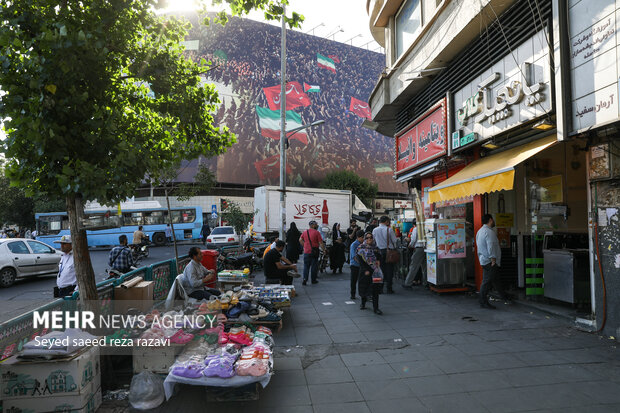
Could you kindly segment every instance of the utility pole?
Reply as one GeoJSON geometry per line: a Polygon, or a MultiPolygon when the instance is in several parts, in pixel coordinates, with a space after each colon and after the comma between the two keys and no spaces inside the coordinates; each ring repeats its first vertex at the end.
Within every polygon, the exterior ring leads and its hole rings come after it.
{"type": "Polygon", "coordinates": [[[286,181],[286,149],[285,145],[286,137],[286,28],[285,13],[286,9],[284,5],[281,20],[281,73],[280,116],[281,121],[280,130],[280,209],[281,217],[280,234],[279,238],[285,241],[286,219],[286,205],[285,201],[286,181]]]}

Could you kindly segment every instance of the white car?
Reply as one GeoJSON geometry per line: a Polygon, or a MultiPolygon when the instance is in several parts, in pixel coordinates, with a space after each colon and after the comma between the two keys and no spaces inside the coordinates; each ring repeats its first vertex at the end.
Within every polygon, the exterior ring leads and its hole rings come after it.
{"type": "Polygon", "coordinates": [[[12,238],[0,239],[0,287],[9,287],[19,278],[47,274],[54,274],[58,273],[58,265],[62,255],[62,252],[56,250],[41,242],[32,239],[12,238]]]}
{"type": "Polygon", "coordinates": [[[235,245],[239,245],[239,237],[236,232],[232,226],[218,226],[220,227],[215,227],[207,238],[207,248],[216,248],[226,246],[235,245]]]}

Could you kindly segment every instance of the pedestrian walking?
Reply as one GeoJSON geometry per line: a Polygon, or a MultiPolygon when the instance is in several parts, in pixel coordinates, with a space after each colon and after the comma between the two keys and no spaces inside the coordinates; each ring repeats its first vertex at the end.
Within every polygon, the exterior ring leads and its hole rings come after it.
{"type": "Polygon", "coordinates": [[[372,234],[377,247],[380,251],[379,258],[382,271],[384,275],[384,282],[386,287],[386,291],[389,295],[394,293],[392,286],[394,269],[394,264],[386,262],[387,252],[388,248],[395,248],[396,244],[396,236],[392,228],[389,226],[390,220],[387,216],[382,216],[379,221],[379,226],[373,230],[372,234]]]}
{"type": "Polygon", "coordinates": [[[382,311],[379,308],[379,293],[382,288],[382,283],[374,281],[374,275],[380,267],[380,251],[377,247],[372,234],[366,233],[364,236],[364,242],[359,245],[356,251],[355,259],[360,263],[359,276],[359,292],[361,299],[360,309],[363,310],[366,308],[366,303],[369,297],[371,297],[375,314],[381,315],[382,311]]]}
{"type": "Polygon", "coordinates": [[[54,289],[54,297],[56,298],[68,296],[72,295],[77,286],[77,280],[74,265],[74,257],[72,251],[72,241],[70,235],[64,235],[59,239],[61,240],[53,241],[61,244],[62,255],[59,264],[59,270],[57,276],[57,285],[54,289]]]}
{"type": "Polygon", "coordinates": [[[351,255],[350,254],[350,247],[357,237],[356,236],[357,232],[360,228],[357,224],[355,219],[350,219],[350,225],[346,232],[347,235],[345,239],[346,262],[350,264],[351,255]]]}
{"type": "Polygon", "coordinates": [[[165,234],[167,244],[172,242],[172,229],[169,223],[166,227],[165,230],[165,234]]]}
{"type": "Polygon", "coordinates": [[[351,276],[350,285],[350,297],[353,301],[356,297],[356,291],[359,277],[360,265],[355,258],[357,252],[357,248],[364,242],[364,231],[358,229],[355,234],[355,239],[352,243],[349,249],[350,265],[351,276]]]}
{"type": "Polygon", "coordinates": [[[496,307],[490,304],[488,300],[488,294],[493,284],[502,298],[508,298],[501,285],[498,278],[501,265],[501,250],[498,238],[493,229],[495,225],[494,220],[490,214],[485,214],[482,218],[483,225],[476,235],[476,245],[478,258],[483,270],[483,280],[480,288],[479,303],[482,308],[495,309],[496,307]]]}
{"type": "Polygon", "coordinates": [[[286,258],[293,263],[297,263],[299,259],[301,247],[299,240],[301,234],[294,222],[292,222],[289,229],[286,234],[286,258]]]}
{"type": "Polygon", "coordinates": [[[318,269],[319,249],[325,251],[325,247],[321,235],[317,229],[319,224],[314,220],[309,222],[309,229],[303,232],[299,240],[300,243],[303,248],[304,256],[303,278],[302,285],[306,285],[310,274],[312,284],[318,283],[317,274],[318,276],[318,269]]]}
{"type": "Polygon", "coordinates": [[[330,250],[329,256],[330,260],[330,267],[334,275],[337,271],[342,274],[342,268],[345,262],[345,235],[340,230],[340,223],[334,223],[332,230],[332,246],[330,250]]]}
{"type": "Polygon", "coordinates": [[[205,222],[202,227],[201,230],[200,234],[202,238],[202,242],[204,246],[206,243],[207,237],[210,235],[211,231],[209,224],[205,220],[205,222]]]}
{"type": "Polygon", "coordinates": [[[418,239],[418,233],[416,228],[414,227],[410,233],[411,237],[408,248],[413,250],[410,262],[408,273],[402,287],[411,289],[413,285],[418,285],[422,283],[422,281],[426,281],[426,271],[427,269],[426,254],[424,250],[424,241],[418,239]],[[421,277],[417,276],[421,273],[421,277]]]}

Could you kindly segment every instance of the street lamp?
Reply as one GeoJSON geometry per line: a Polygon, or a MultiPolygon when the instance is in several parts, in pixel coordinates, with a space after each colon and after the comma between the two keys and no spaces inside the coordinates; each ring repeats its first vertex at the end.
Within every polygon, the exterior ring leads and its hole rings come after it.
{"type": "Polygon", "coordinates": [[[305,125],[286,131],[286,138],[282,139],[283,134],[281,134],[280,153],[280,199],[281,221],[279,240],[285,240],[286,220],[285,203],[286,181],[286,162],[285,151],[288,147],[288,138],[292,136],[296,133],[302,130],[325,123],[325,120],[319,120],[306,125],[305,125]]]}
{"type": "Polygon", "coordinates": [[[326,38],[330,38],[328,37],[332,36],[332,40],[335,40],[335,35],[340,32],[344,32],[344,29],[341,28],[341,26],[337,26],[337,27],[333,32],[326,36],[326,38]]]}
{"type": "Polygon", "coordinates": [[[289,145],[289,138],[293,136],[296,133],[302,130],[304,130],[314,126],[317,126],[322,124],[325,123],[325,120],[318,120],[307,125],[303,125],[299,127],[289,130],[287,130],[287,137],[285,142],[286,144],[286,149],[288,149],[289,145]]]}
{"type": "Polygon", "coordinates": [[[312,35],[314,35],[314,30],[320,27],[325,26],[325,24],[323,23],[321,23],[319,24],[306,32],[304,33],[307,34],[310,32],[312,32],[312,35]]]}
{"type": "Polygon", "coordinates": [[[358,35],[354,36],[351,38],[345,41],[344,43],[351,41],[351,47],[352,45],[352,40],[358,37],[362,37],[362,34],[356,34],[358,35]]]}

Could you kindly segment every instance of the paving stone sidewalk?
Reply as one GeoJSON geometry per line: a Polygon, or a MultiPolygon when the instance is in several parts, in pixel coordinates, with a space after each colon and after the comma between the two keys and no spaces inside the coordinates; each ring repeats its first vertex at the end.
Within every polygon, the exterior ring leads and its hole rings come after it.
{"type": "MultiPolygon", "coordinates": [[[[204,389],[193,386],[179,386],[177,394],[155,411],[166,412],[305,413],[478,412],[604,412],[620,411],[620,359],[616,341],[576,330],[568,321],[517,303],[496,302],[497,310],[480,309],[474,295],[437,295],[421,287],[408,290],[396,287],[396,294],[379,296],[383,316],[359,308],[359,298],[350,304],[348,274],[341,275],[323,274],[319,284],[302,286],[299,279],[295,280],[298,295],[285,315],[283,329],[276,337],[275,376],[256,402],[232,403],[206,403],[204,389]]],[[[122,412],[131,410],[116,403],[105,403],[100,412],[122,412]]]]}

